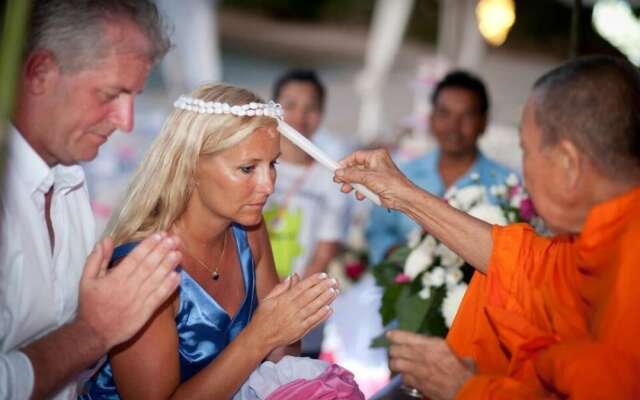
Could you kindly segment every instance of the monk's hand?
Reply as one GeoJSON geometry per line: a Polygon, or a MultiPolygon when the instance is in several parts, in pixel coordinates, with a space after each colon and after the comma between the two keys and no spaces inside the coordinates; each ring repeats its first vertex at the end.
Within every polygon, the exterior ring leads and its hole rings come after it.
{"type": "Polygon", "coordinates": [[[324,273],[317,273],[301,281],[295,274],[274,288],[262,301],[251,321],[252,328],[261,336],[262,343],[266,344],[269,352],[277,347],[285,346],[297,341],[312,329],[331,315],[332,311],[330,305],[336,297],[338,293],[337,281],[324,273]]]}
{"type": "MultiPolygon", "coordinates": [[[[353,191],[352,183],[361,183],[379,196],[383,206],[387,208],[399,209],[403,201],[412,198],[411,193],[416,188],[411,182],[397,167],[386,150],[382,149],[356,151],[344,159],[339,164],[343,167],[335,171],[334,181],[342,184],[341,190],[346,193],[353,191]]],[[[360,193],[355,193],[359,200],[365,199],[360,193]]]]}
{"type": "Polygon", "coordinates": [[[472,361],[458,357],[443,339],[396,330],[388,332],[387,337],[391,343],[389,351],[391,370],[400,373],[405,383],[419,390],[424,397],[435,400],[453,399],[466,382],[474,375],[475,368],[472,361]]]}

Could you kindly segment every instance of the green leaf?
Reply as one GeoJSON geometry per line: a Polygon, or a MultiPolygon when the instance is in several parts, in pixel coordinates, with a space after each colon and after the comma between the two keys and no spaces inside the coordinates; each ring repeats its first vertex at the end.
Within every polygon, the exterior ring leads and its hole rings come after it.
{"type": "Polygon", "coordinates": [[[433,289],[429,300],[431,301],[430,308],[421,325],[418,332],[430,336],[445,337],[448,331],[444,318],[441,311],[441,306],[446,295],[446,286],[443,286],[433,289]]]}
{"type": "Polygon", "coordinates": [[[406,286],[397,284],[388,287],[385,289],[381,300],[380,313],[384,327],[387,325],[396,318],[396,303],[401,292],[406,286]]]}
{"type": "Polygon", "coordinates": [[[423,289],[422,276],[427,272],[429,272],[426,270],[421,273],[412,281],[411,281],[409,285],[411,290],[411,294],[415,294],[416,295],[423,289]]]}
{"type": "Polygon", "coordinates": [[[370,348],[387,348],[387,350],[390,346],[390,341],[386,338],[385,333],[382,333],[382,334],[373,339],[370,345],[370,348]]]}
{"type": "Polygon", "coordinates": [[[397,264],[403,266],[412,249],[407,246],[402,246],[393,251],[387,258],[389,262],[397,264]]]}
{"type": "Polygon", "coordinates": [[[373,267],[371,271],[375,279],[378,286],[385,288],[397,285],[394,280],[396,276],[401,270],[394,264],[390,262],[385,260],[373,267]]]}
{"type": "Polygon", "coordinates": [[[418,332],[431,306],[431,297],[425,300],[421,298],[416,294],[412,294],[410,288],[406,286],[403,286],[396,302],[396,309],[398,324],[398,329],[414,332],[418,332]]]}

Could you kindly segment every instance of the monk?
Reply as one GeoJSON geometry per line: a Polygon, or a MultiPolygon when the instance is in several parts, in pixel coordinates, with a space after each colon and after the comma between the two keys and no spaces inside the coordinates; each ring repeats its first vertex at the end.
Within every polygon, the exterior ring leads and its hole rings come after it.
{"type": "Polygon", "coordinates": [[[557,236],[549,238],[539,236],[523,223],[505,227],[491,226],[456,210],[411,184],[398,170],[384,150],[356,152],[342,161],[344,168],[337,171],[335,180],[343,184],[343,191],[352,190],[350,183],[361,183],[378,193],[384,206],[404,212],[477,268],[447,340],[398,331],[389,332],[391,368],[401,373],[406,383],[417,388],[429,399],[472,398],[604,398],[611,399],[640,398],[640,265],[640,75],[637,69],[624,60],[600,56],[577,59],[548,72],[536,82],[523,112],[520,135],[525,181],[538,212],[557,236]]]}

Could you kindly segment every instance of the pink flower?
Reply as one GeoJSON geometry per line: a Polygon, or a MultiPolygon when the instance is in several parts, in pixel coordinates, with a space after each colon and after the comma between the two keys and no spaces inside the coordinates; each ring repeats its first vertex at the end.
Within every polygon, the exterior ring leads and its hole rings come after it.
{"type": "Polygon", "coordinates": [[[513,186],[515,187],[510,187],[508,193],[508,198],[510,199],[514,197],[519,194],[522,190],[522,187],[520,186],[513,186]]]}
{"type": "Polygon", "coordinates": [[[397,274],[394,280],[394,282],[399,284],[403,284],[411,282],[411,278],[409,275],[402,273],[398,273],[400,274],[397,274]]]}
{"type": "Polygon", "coordinates": [[[366,269],[366,265],[365,264],[359,261],[355,261],[357,262],[350,263],[346,265],[345,270],[346,275],[352,280],[357,280],[362,274],[366,269]]]}
{"type": "Polygon", "coordinates": [[[532,201],[530,197],[526,197],[521,201],[519,209],[519,213],[521,218],[526,222],[528,222],[536,216],[536,214],[534,206],[532,201]]]}

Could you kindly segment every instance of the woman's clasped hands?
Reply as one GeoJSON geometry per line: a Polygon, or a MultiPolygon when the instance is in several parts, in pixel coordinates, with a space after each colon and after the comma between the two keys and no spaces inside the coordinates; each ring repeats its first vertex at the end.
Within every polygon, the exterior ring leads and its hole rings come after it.
{"type": "Polygon", "coordinates": [[[338,281],[324,273],[317,273],[303,280],[296,274],[291,275],[273,289],[260,304],[253,317],[251,323],[261,327],[260,331],[263,335],[264,340],[273,348],[288,345],[300,339],[313,328],[328,318],[332,312],[330,305],[339,293],[338,281]]]}

